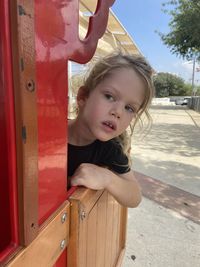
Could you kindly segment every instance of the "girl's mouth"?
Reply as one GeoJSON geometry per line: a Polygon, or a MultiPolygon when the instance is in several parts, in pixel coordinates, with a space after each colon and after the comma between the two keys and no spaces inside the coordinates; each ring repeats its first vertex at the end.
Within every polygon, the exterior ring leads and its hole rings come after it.
{"type": "Polygon", "coordinates": [[[113,122],[109,121],[105,121],[104,123],[103,121],[103,126],[104,124],[107,128],[108,126],[108,129],[112,130],[116,130],[116,124],[113,122]]]}

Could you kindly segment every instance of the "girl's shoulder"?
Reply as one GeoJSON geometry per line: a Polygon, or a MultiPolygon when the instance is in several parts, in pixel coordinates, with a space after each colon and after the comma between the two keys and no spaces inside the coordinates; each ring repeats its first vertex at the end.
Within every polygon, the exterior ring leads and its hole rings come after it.
{"type": "Polygon", "coordinates": [[[118,153],[116,152],[121,153],[123,151],[121,145],[119,141],[115,139],[111,139],[111,140],[105,142],[101,142],[103,147],[104,147],[105,150],[109,152],[109,154],[114,152],[118,153]]]}
{"type": "Polygon", "coordinates": [[[110,146],[116,147],[119,148],[121,147],[121,145],[118,139],[114,138],[108,141],[110,146]]]}
{"type": "Polygon", "coordinates": [[[112,139],[106,142],[103,142],[102,155],[103,155],[102,160],[102,165],[108,166],[110,169],[118,173],[125,173],[129,171],[130,170],[128,158],[125,153],[124,153],[121,145],[118,140],[114,139],[112,139]]]}

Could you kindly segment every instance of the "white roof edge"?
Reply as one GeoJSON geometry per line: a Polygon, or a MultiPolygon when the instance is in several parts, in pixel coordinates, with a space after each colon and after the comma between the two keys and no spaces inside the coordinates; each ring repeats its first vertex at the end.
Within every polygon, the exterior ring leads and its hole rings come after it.
{"type": "Polygon", "coordinates": [[[141,55],[144,56],[133,39],[127,31],[123,25],[117,17],[111,8],[110,7],[110,12],[111,14],[114,18],[119,24],[125,32],[135,46],[141,55]]]}

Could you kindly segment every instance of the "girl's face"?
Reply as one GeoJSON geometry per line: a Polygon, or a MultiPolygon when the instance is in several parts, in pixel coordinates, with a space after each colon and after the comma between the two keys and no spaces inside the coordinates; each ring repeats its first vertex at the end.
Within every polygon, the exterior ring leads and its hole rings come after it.
{"type": "MultiPolygon", "coordinates": [[[[106,78],[101,82],[90,92],[89,96],[85,97],[81,97],[78,99],[79,111],[79,117],[84,125],[87,132],[87,136],[89,137],[91,141],[98,139],[102,141],[107,141],[113,138],[118,136],[125,131],[131,122],[135,117],[144,99],[145,86],[143,81],[134,70],[126,68],[123,68],[115,70],[106,78]]],[[[84,91],[84,88],[80,89],[84,91]]]]}

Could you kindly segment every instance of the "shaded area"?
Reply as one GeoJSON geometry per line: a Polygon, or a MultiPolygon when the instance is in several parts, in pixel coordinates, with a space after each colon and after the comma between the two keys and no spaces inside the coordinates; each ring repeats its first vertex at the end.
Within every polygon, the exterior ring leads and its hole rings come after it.
{"type": "Polygon", "coordinates": [[[197,195],[200,196],[200,167],[197,167],[192,165],[174,161],[170,161],[150,160],[146,159],[145,161],[137,158],[134,158],[134,170],[162,181],[177,187],[181,189],[197,195]]]}
{"type": "Polygon", "coordinates": [[[135,175],[142,189],[143,195],[144,196],[149,199],[154,201],[160,205],[173,210],[177,212],[181,215],[198,224],[200,224],[200,197],[197,196],[175,187],[137,172],[135,172],[135,175]]]}
{"type": "Polygon", "coordinates": [[[152,105],[151,108],[151,110],[186,110],[189,109],[185,106],[177,105],[172,106],[174,105],[170,106],[172,105],[152,105]]]}
{"type": "Polygon", "coordinates": [[[132,149],[132,157],[134,170],[155,178],[172,185],[181,188],[181,189],[200,196],[200,134],[199,127],[197,127],[193,120],[194,116],[196,121],[200,120],[200,114],[190,110],[185,107],[177,106],[152,106],[151,113],[154,119],[153,126],[148,135],[142,139],[140,134],[136,134],[134,137],[132,149]]]}
{"type": "MultiPolygon", "coordinates": [[[[149,134],[141,141],[139,136],[135,136],[135,140],[137,147],[142,149],[147,150],[151,149],[154,154],[154,150],[163,152],[163,153],[183,156],[186,157],[200,157],[200,133],[198,128],[193,125],[174,124],[170,124],[164,123],[159,123],[154,125],[151,130],[149,134]]],[[[133,152],[134,154],[134,147],[133,152]]],[[[181,122],[181,117],[180,120],[181,122]]]]}

